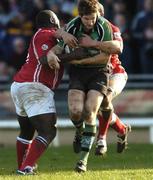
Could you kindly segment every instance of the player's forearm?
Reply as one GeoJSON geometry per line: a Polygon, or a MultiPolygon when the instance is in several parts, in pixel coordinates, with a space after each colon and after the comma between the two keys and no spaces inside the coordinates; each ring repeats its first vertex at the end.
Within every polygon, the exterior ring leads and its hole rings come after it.
{"type": "Polygon", "coordinates": [[[75,48],[74,50],[69,53],[63,54],[59,54],[57,55],[58,57],[61,61],[61,63],[68,63],[73,60],[80,60],[84,58],[90,57],[92,55],[89,55],[87,51],[83,48],[75,48]]]}
{"type": "Polygon", "coordinates": [[[118,54],[122,53],[123,46],[122,43],[117,40],[113,40],[111,41],[102,41],[104,42],[100,41],[97,41],[95,44],[95,48],[99,49],[104,52],[111,54],[118,54]]]}
{"type": "Polygon", "coordinates": [[[57,46],[55,46],[50,50],[49,50],[47,54],[40,57],[39,60],[42,65],[44,65],[48,66],[53,69],[53,65],[56,64],[57,65],[60,61],[60,60],[56,54],[60,53],[59,54],[62,52],[62,48],[60,48],[60,47],[56,45],[57,46]]]}
{"type": "Polygon", "coordinates": [[[95,56],[87,58],[82,59],[76,63],[79,64],[85,65],[86,63],[86,65],[93,64],[105,64],[109,61],[110,57],[110,55],[105,53],[100,53],[102,54],[99,54],[95,56]]]}
{"type": "Polygon", "coordinates": [[[61,61],[62,65],[64,63],[68,63],[73,60],[76,59],[74,55],[73,57],[72,55],[68,53],[69,54],[57,54],[57,56],[61,61]]]}
{"type": "Polygon", "coordinates": [[[40,57],[39,60],[41,64],[46,66],[47,67],[51,68],[52,69],[59,69],[60,67],[59,62],[60,64],[60,61],[58,57],[58,56],[53,53],[53,54],[51,54],[53,52],[50,52],[50,54],[43,55],[43,56],[40,57]]]}

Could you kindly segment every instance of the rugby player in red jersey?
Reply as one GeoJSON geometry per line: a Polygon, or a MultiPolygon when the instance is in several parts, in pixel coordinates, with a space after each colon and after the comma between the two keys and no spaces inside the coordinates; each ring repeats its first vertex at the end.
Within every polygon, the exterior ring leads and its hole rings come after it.
{"type": "Polygon", "coordinates": [[[33,169],[36,162],[42,155],[54,138],[56,134],[56,112],[54,100],[54,90],[58,85],[62,77],[63,73],[63,68],[62,64],[58,69],[54,70],[52,66],[52,62],[48,61],[47,53],[56,43],[58,38],[62,38],[66,40],[69,44],[73,46],[77,40],[71,35],[66,37],[63,31],[59,29],[59,21],[56,15],[52,11],[48,10],[44,10],[39,12],[36,18],[36,21],[38,29],[32,38],[30,44],[26,61],[19,72],[14,76],[14,81],[11,86],[11,93],[13,101],[15,105],[18,120],[20,127],[20,133],[17,138],[16,145],[18,168],[17,173],[23,175],[30,174],[34,174],[33,169]],[[35,138],[34,135],[36,130],[38,134],[35,138]]]}
{"type": "MultiPolygon", "coordinates": [[[[109,85],[110,87],[110,98],[109,100],[111,103],[112,99],[113,99],[121,93],[127,81],[127,74],[125,70],[122,66],[117,54],[113,54],[111,57],[112,73],[110,77],[109,85]]],[[[118,133],[117,152],[120,153],[126,148],[127,141],[127,137],[128,133],[130,130],[130,126],[125,125],[119,118],[115,113],[113,113],[112,118],[112,119],[110,122],[110,126],[118,133]]],[[[107,129],[103,128],[103,125],[105,122],[102,115],[102,112],[98,114],[99,126],[99,130],[98,134],[97,139],[96,155],[103,155],[107,150],[107,146],[106,139],[107,129]]],[[[121,45],[121,49],[123,45],[123,41],[120,34],[121,34],[119,28],[110,23],[113,31],[114,37],[114,41],[119,41],[121,45]]],[[[110,104],[111,106],[113,105],[111,104],[110,104]]],[[[102,109],[100,110],[103,111],[102,109]]]]}

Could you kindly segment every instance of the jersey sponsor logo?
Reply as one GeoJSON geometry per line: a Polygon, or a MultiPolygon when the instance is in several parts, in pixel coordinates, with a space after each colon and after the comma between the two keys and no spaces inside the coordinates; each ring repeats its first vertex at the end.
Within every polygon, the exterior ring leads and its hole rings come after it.
{"type": "Polygon", "coordinates": [[[121,38],[121,33],[117,32],[114,32],[114,38],[121,38]]]}
{"type": "Polygon", "coordinates": [[[48,49],[48,45],[47,44],[43,44],[41,48],[42,48],[42,50],[46,51],[48,49]]]}

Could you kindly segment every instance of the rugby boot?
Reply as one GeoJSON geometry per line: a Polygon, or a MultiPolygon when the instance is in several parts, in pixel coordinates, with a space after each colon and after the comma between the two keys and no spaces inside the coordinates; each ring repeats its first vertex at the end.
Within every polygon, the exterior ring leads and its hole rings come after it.
{"type": "Polygon", "coordinates": [[[107,144],[105,139],[99,138],[101,139],[98,139],[96,144],[95,155],[100,156],[104,156],[106,154],[107,150],[107,144]]]}
{"type": "Polygon", "coordinates": [[[79,173],[88,171],[87,170],[87,166],[84,162],[80,160],[81,161],[77,162],[75,169],[75,171],[77,171],[79,173]]]}
{"type": "Polygon", "coordinates": [[[34,173],[33,168],[34,167],[26,166],[24,170],[17,170],[17,174],[20,175],[35,175],[35,171],[34,173]]]}
{"type": "Polygon", "coordinates": [[[128,137],[129,132],[131,132],[131,126],[130,125],[126,125],[125,134],[121,135],[118,134],[117,137],[118,137],[117,146],[117,151],[118,153],[122,153],[126,148],[127,150],[128,141],[127,143],[128,137]]]}

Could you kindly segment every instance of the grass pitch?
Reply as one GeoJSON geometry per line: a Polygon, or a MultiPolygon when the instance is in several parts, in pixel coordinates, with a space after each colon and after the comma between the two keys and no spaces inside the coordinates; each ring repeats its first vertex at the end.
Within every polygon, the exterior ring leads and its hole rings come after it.
{"type": "Polygon", "coordinates": [[[0,149],[0,180],[31,180],[153,180],[153,145],[143,144],[130,144],[128,149],[122,154],[117,154],[115,145],[108,145],[108,151],[107,156],[103,157],[96,157],[94,154],[94,148],[90,155],[88,166],[88,171],[83,174],[79,174],[73,171],[76,162],[78,159],[78,155],[74,154],[71,146],[63,146],[56,148],[51,146],[44,155],[39,161],[38,175],[32,176],[22,176],[16,175],[16,155],[15,148],[5,147],[0,149]]]}

